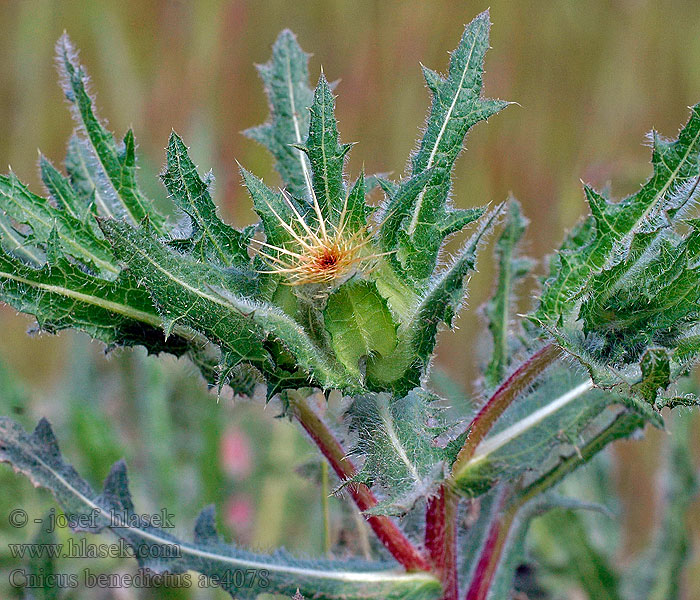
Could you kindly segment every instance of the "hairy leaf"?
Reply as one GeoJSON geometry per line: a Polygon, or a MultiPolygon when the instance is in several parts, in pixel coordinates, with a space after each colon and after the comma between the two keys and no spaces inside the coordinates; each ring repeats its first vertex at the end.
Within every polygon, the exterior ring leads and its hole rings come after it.
{"type": "Polygon", "coordinates": [[[692,108],[691,117],[674,142],[653,134],[653,175],[638,192],[614,204],[587,186],[585,191],[592,215],[571,233],[552,262],[550,275],[545,282],[539,307],[533,316],[534,321],[546,327],[562,346],[587,366],[597,384],[607,387],[616,386],[640,398],[639,410],[645,412],[644,402],[654,402],[658,389],[664,389],[684,372],[696,352],[687,346],[682,360],[674,360],[674,353],[698,322],[700,302],[697,267],[700,238],[693,221],[689,227],[681,220],[693,204],[698,191],[698,155],[700,151],[700,105],[692,108]]]}
{"type": "Polygon", "coordinates": [[[215,530],[213,507],[204,509],[197,520],[193,542],[182,541],[169,532],[137,516],[129,490],[125,464],[121,461],[114,465],[105,481],[103,491],[98,495],[63,458],[48,421],[41,420],[32,434],[28,434],[11,419],[0,417],[0,461],[7,462],[30,479],[34,484],[51,490],[67,516],[96,524],[89,529],[93,534],[107,529],[125,541],[134,551],[140,566],[156,572],[184,573],[189,570],[201,573],[220,585],[233,597],[252,600],[261,592],[275,592],[291,595],[298,589],[307,596],[334,599],[393,599],[429,600],[440,596],[440,586],[436,579],[425,573],[404,574],[393,570],[393,565],[347,561],[343,562],[298,560],[281,551],[271,555],[254,554],[223,542],[215,530]],[[236,570],[253,574],[240,586],[239,579],[231,576],[236,570]]]}
{"type": "MultiPolygon", "coordinates": [[[[441,322],[451,326],[464,300],[467,275],[475,267],[478,250],[485,234],[491,229],[500,211],[500,207],[483,216],[477,230],[465,244],[449,265],[436,273],[424,294],[415,301],[408,309],[409,316],[404,318],[398,329],[398,341],[395,352],[386,357],[379,357],[368,364],[367,372],[369,385],[375,389],[381,389],[391,386],[396,394],[400,395],[418,385],[428,366],[435,346],[438,330],[441,322]]],[[[390,307],[395,306],[394,291],[388,294],[390,307]]],[[[386,292],[386,288],[380,287],[380,291],[386,292]]]]}
{"type": "Polygon", "coordinates": [[[449,451],[436,445],[433,440],[445,429],[436,404],[437,398],[421,389],[415,389],[401,399],[393,399],[387,394],[373,394],[356,397],[349,411],[350,428],[357,433],[357,442],[349,454],[363,456],[365,460],[363,467],[355,479],[372,486],[383,494],[383,500],[368,512],[372,514],[402,514],[410,510],[418,499],[432,495],[444,475],[445,461],[448,457],[449,451]]]}
{"type": "Polygon", "coordinates": [[[345,157],[351,146],[350,144],[340,144],[334,112],[335,104],[330,88],[323,74],[321,74],[310,110],[310,120],[308,137],[303,148],[310,160],[312,171],[313,193],[313,202],[318,204],[326,222],[339,225],[339,218],[343,211],[346,194],[343,173],[345,157]]]}
{"type": "Polygon", "coordinates": [[[293,199],[285,196],[281,193],[277,193],[264,184],[263,181],[245,169],[241,168],[244,183],[253,201],[254,210],[260,218],[267,244],[284,249],[294,244],[295,239],[294,235],[304,234],[296,230],[293,225],[297,221],[296,214],[304,216],[308,213],[309,209],[293,199]]]}
{"type": "Polygon", "coordinates": [[[133,133],[130,129],[119,146],[94,113],[93,100],[87,92],[87,76],[83,68],[77,61],[77,54],[68,36],[64,34],[59,40],[56,49],[58,67],[63,79],[63,86],[66,97],[73,106],[73,110],[76,120],[90,145],[90,149],[110,184],[105,200],[105,206],[109,212],[104,216],[126,217],[135,224],[140,222],[144,217],[149,216],[155,228],[160,228],[162,220],[149,200],[143,196],[136,182],[136,169],[135,146],[133,133]]]}
{"type": "Polygon", "coordinates": [[[52,205],[45,199],[35,195],[19,180],[14,173],[0,176],[0,209],[13,220],[31,227],[31,236],[28,241],[35,245],[46,246],[54,229],[60,244],[65,252],[97,272],[113,277],[120,270],[115,264],[108,245],[105,241],[97,236],[96,232],[84,222],[76,219],[67,211],[52,205]]]}
{"type": "Polygon", "coordinates": [[[210,194],[210,187],[213,176],[209,174],[206,182],[202,181],[183,141],[176,133],[172,131],[168,145],[166,168],[161,175],[163,182],[175,204],[190,217],[193,229],[192,240],[197,256],[204,262],[208,261],[226,267],[234,266],[247,267],[251,262],[247,252],[249,239],[234,228],[222,222],[210,194]]]}
{"type": "MultiPolygon", "coordinates": [[[[224,348],[238,356],[240,360],[265,361],[266,355],[262,346],[264,335],[238,308],[223,300],[212,288],[218,286],[223,289],[245,283],[246,273],[220,269],[199,263],[192,258],[169,249],[144,228],[133,228],[124,222],[104,219],[100,224],[105,234],[111,242],[115,253],[142,288],[151,295],[165,324],[166,334],[176,324],[184,325],[199,331],[224,348]]],[[[254,282],[248,281],[247,285],[253,288],[254,282]]]]}
{"type": "Polygon", "coordinates": [[[456,476],[456,484],[468,494],[477,495],[490,487],[496,481],[517,478],[525,471],[542,472],[550,468],[558,461],[561,454],[584,443],[587,428],[597,429],[592,424],[604,408],[615,401],[615,397],[600,390],[594,390],[590,379],[564,369],[559,369],[554,373],[550,373],[535,389],[513,403],[498,421],[489,435],[477,448],[474,455],[456,476]]]}
{"type": "Polygon", "coordinates": [[[284,30],[279,35],[272,48],[272,57],[269,62],[258,66],[259,73],[264,83],[270,106],[270,119],[264,124],[247,130],[245,134],[265,145],[276,159],[276,167],[282,178],[287,189],[293,197],[310,200],[312,187],[308,159],[303,151],[294,146],[303,144],[309,128],[309,109],[313,101],[313,92],[309,86],[308,60],[309,55],[300,48],[294,34],[288,30],[284,30]]]}
{"type": "Polygon", "coordinates": [[[31,264],[35,266],[41,265],[45,260],[45,255],[43,251],[27,242],[25,235],[12,222],[10,218],[0,212],[0,246],[7,252],[13,256],[21,258],[24,263],[31,264]]]}
{"type": "Polygon", "coordinates": [[[391,197],[384,212],[397,224],[383,230],[394,239],[385,241],[388,250],[397,250],[404,271],[414,280],[420,281],[429,277],[435,267],[439,251],[445,237],[459,230],[479,216],[473,211],[453,211],[448,202],[453,164],[462,148],[465,136],[472,126],[503,109],[508,102],[482,99],[482,77],[484,56],[489,44],[489,11],[479,15],[467,26],[457,49],[452,53],[447,78],[425,67],[423,71],[428,87],[434,97],[425,132],[418,149],[411,161],[411,183],[420,174],[430,171],[430,176],[418,180],[421,184],[417,193],[411,192],[408,198],[391,197]]]}
{"type": "Polygon", "coordinates": [[[106,220],[100,223],[107,236],[113,243],[115,252],[142,286],[150,293],[166,325],[166,330],[176,323],[188,326],[203,334],[227,352],[229,367],[241,362],[252,362],[264,371],[274,374],[271,358],[263,343],[268,336],[273,337],[291,352],[299,366],[321,386],[345,388],[353,385],[353,379],[318,347],[306,331],[295,321],[276,306],[255,300],[255,283],[252,273],[231,268],[223,270],[211,265],[199,263],[191,257],[169,249],[144,229],[135,229],[122,222],[106,220]]]}
{"type": "Polygon", "coordinates": [[[83,214],[93,207],[98,214],[109,217],[115,217],[116,213],[111,206],[113,190],[112,185],[94,155],[88,142],[75,133],[69,140],[65,163],[65,168],[72,187],[77,197],[80,209],[83,214]]]}
{"type": "Polygon", "coordinates": [[[42,154],[39,160],[40,171],[42,180],[51,197],[59,208],[65,211],[73,219],[77,221],[85,221],[88,213],[89,203],[83,202],[67,178],[55,168],[51,162],[42,154]]]}
{"type": "Polygon", "coordinates": [[[375,284],[357,280],[345,285],[331,295],[324,311],[324,323],[331,335],[334,352],[347,368],[358,376],[363,368],[362,362],[376,355],[388,356],[397,345],[396,327],[384,298],[379,295],[375,284]]]}
{"type": "Polygon", "coordinates": [[[512,300],[518,280],[528,274],[532,266],[532,261],[517,255],[517,246],[525,231],[528,221],[522,214],[519,203],[512,197],[508,204],[508,211],[504,229],[496,244],[496,254],[498,258],[498,280],[494,295],[486,305],[485,312],[493,341],[493,351],[485,373],[487,386],[495,386],[503,379],[510,360],[511,351],[510,326],[512,300]]]}
{"type": "Polygon", "coordinates": [[[67,328],[74,328],[85,332],[111,346],[145,345],[152,352],[165,351],[178,355],[188,350],[190,341],[196,342],[196,336],[182,327],[175,328],[171,337],[166,341],[162,328],[162,320],[155,309],[148,294],[137,286],[135,281],[124,273],[115,281],[106,281],[90,275],[63,258],[39,268],[27,265],[5,253],[0,251],[0,299],[18,310],[35,316],[40,327],[45,330],[56,331],[67,328]]]}

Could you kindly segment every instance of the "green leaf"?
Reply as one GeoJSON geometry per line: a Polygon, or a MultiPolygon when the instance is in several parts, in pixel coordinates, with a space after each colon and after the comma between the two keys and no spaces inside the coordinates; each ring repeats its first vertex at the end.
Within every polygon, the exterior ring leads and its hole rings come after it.
{"type": "Polygon", "coordinates": [[[402,275],[409,269],[408,263],[415,259],[413,249],[402,247],[401,240],[405,240],[405,233],[402,229],[402,225],[406,218],[406,214],[411,208],[420,194],[428,183],[434,171],[430,169],[404,180],[399,185],[381,179],[379,183],[387,197],[380,216],[381,227],[380,232],[380,241],[383,252],[390,253],[389,259],[397,272],[402,275]]]}
{"type": "Polygon", "coordinates": [[[473,456],[455,476],[456,484],[467,495],[479,495],[491,487],[495,482],[518,478],[525,470],[535,473],[544,473],[560,461],[562,455],[566,455],[572,446],[579,446],[593,433],[597,432],[600,426],[607,423],[610,415],[599,416],[605,407],[619,401],[614,395],[594,388],[590,379],[570,369],[559,368],[549,371],[546,378],[516,401],[505,411],[490,433],[477,448],[473,456]]]}
{"type": "Polygon", "coordinates": [[[592,279],[597,275],[601,276],[596,283],[605,283],[605,279],[612,276],[617,279],[630,272],[633,263],[628,263],[626,268],[613,268],[630,257],[639,258],[646,248],[653,247],[680,211],[691,206],[694,193],[693,189],[698,173],[698,153],[700,149],[700,107],[694,107],[689,122],[682,130],[677,141],[671,143],[654,135],[654,150],[652,158],[654,173],[640,191],[617,203],[610,202],[587,186],[586,195],[592,214],[585,229],[577,228],[553,261],[551,275],[547,281],[536,317],[545,323],[560,323],[575,313],[578,307],[570,298],[594,291],[605,294],[606,290],[597,291],[592,279]]]}
{"type": "Polygon", "coordinates": [[[313,92],[309,86],[308,59],[310,55],[304,52],[298,44],[295,36],[290,30],[284,30],[279,35],[273,47],[271,60],[263,65],[258,65],[258,71],[264,83],[270,106],[270,119],[264,124],[248,130],[244,133],[266,146],[270,151],[276,160],[276,168],[280,174],[289,193],[295,198],[311,200],[311,187],[309,160],[303,151],[294,146],[303,143],[309,127],[309,108],[313,101],[313,92]]]}
{"type": "Polygon", "coordinates": [[[447,78],[427,68],[423,69],[426,82],[433,96],[433,101],[424,135],[411,161],[411,178],[430,170],[431,175],[417,194],[408,202],[396,206],[396,211],[392,218],[401,222],[398,244],[387,250],[399,250],[399,256],[411,257],[402,260],[405,271],[413,280],[420,281],[429,277],[435,267],[439,251],[445,237],[459,230],[479,215],[462,212],[455,214],[448,201],[451,185],[451,174],[454,163],[463,146],[466,134],[473,125],[502,110],[508,102],[481,98],[484,55],[489,46],[489,11],[479,15],[467,26],[457,49],[452,53],[447,78]]]}
{"type": "Polygon", "coordinates": [[[95,212],[113,219],[116,215],[112,207],[111,197],[113,193],[112,185],[92,152],[89,143],[74,134],[69,140],[65,163],[65,168],[72,187],[82,207],[82,211],[86,212],[94,207],[95,212]]]}
{"type": "Polygon", "coordinates": [[[326,223],[339,224],[339,218],[343,211],[346,194],[343,173],[345,157],[352,144],[340,144],[334,111],[335,102],[326,78],[322,72],[315,91],[313,102],[310,108],[310,119],[308,137],[303,147],[309,158],[311,164],[313,188],[313,204],[317,202],[326,223]]]}
{"type": "Polygon", "coordinates": [[[633,387],[641,394],[643,398],[653,404],[656,398],[659,389],[665,390],[670,384],[671,371],[668,352],[664,349],[660,348],[649,348],[644,353],[640,362],[642,377],[640,382],[633,387]]]}
{"type": "MultiPolygon", "coordinates": [[[[229,290],[219,287],[211,286],[211,290],[230,306],[234,307],[263,331],[281,344],[291,355],[295,361],[294,368],[303,370],[311,380],[324,389],[337,388],[352,392],[356,392],[362,389],[359,380],[352,371],[346,369],[315,340],[304,327],[277,307],[263,302],[255,302],[233,294],[229,290]]],[[[286,387],[301,387],[301,382],[297,379],[296,384],[292,383],[286,387]]],[[[279,373],[271,372],[271,380],[275,379],[279,373]]]]}
{"type": "Polygon", "coordinates": [[[303,233],[296,230],[292,224],[298,222],[297,213],[302,217],[306,215],[308,208],[303,206],[292,198],[286,197],[281,193],[277,193],[272,190],[253,174],[241,167],[241,173],[246,187],[253,201],[254,209],[260,218],[266,238],[267,244],[284,249],[287,245],[296,243],[291,231],[293,231],[298,235],[303,233]]]}
{"type": "Polygon", "coordinates": [[[128,270],[142,289],[150,294],[164,323],[166,334],[176,325],[186,326],[202,333],[215,343],[239,357],[239,361],[266,361],[267,357],[262,345],[264,334],[246,314],[212,290],[216,287],[253,291],[256,285],[252,274],[232,269],[224,270],[199,262],[187,255],[180,254],[170,249],[153,237],[152,233],[144,228],[134,228],[122,221],[104,220],[99,223],[113,247],[115,254],[128,270]]]}
{"type": "Polygon", "coordinates": [[[640,355],[640,350],[658,345],[667,347],[671,353],[676,347],[675,339],[683,335],[698,322],[697,311],[700,301],[697,285],[700,277],[697,261],[700,257],[700,233],[695,222],[690,221],[691,231],[682,236],[667,231],[665,238],[656,243],[653,254],[646,246],[651,234],[639,234],[634,238],[628,258],[592,281],[597,290],[583,302],[580,313],[585,333],[604,339],[603,352],[614,358],[640,355]],[[628,271],[624,276],[620,271],[628,271]]]}
{"type": "Polygon", "coordinates": [[[378,505],[366,512],[372,514],[405,514],[421,498],[430,497],[444,477],[445,462],[449,456],[449,451],[436,445],[433,440],[446,429],[436,404],[438,398],[417,387],[404,397],[396,399],[385,393],[357,396],[348,412],[350,430],[357,432],[357,442],[349,452],[350,456],[360,455],[365,458],[364,465],[354,480],[365,483],[383,495],[378,505]]]}
{"type": "Polygon", "coordinates": [[[696,264],[700,256],[700,235],[693,220],[687,223],[681,219],[692,206],[698,191],[698,155],[700,151],[700,106],[692,108],[690,119],[675,141],[664,140],[654,133],[653,175],[638,192],[615,204],[590,188],[585,189],[592,216],[572,232],[553,261],[549,277],[545,283],[539,308],[532,319],[546,328],[564,348],[586,365],[597,384],[606,387],[617,387],[638,398],[637,408],[653,417],[647,403],[653,403],[658,389],[664,390],[685,371],[698,351],[688,344],[677,361],[673,356],[690,336],[698,320],[700,272],[696,264]]]}
{"type": "Polygon", "coordinates": [[[524,503],[558,484],[561,480],[587,462],[613,441],[630,437],[646,425],[647,421],[636,412],[625,408],[610,411],[603,423],[587,435],[585,442],[577,446],[569,453],[560,455],[551,468],[546,469],[543,473],[537,473],[534,478],[525,478],[518,493],[519,503],[524,503]]]}
{"type": "Polygon", "coordinates": [[[210,194],[211,174],[207,177],[207,182],[202,181],[194,164],[189,157],[187,147],[176,133],[172,131],[168,144],[166,168],[160,176],[175,204],[190,217],[193,229],[192,236],[197,256],[204,262],[211,262],[226,267],[234,266],[247,267],[251,261],[247,252],[248,238],[234,228],[222,222],[210,194]]]}
{"type": "Polygon", "coordinates": [[[108,277],[112,277],[120,271],[115,264],[109,246],[104,239],[98,238],[94,230],[85,223],[72,217],[69,212],[56,207],[46,200],[34,194],[12,173],[8,175],[0,175],[0,209],[13,220],[31,227],[30,243],[44,247],[48,244],[51,234],[55,230],[61,246],[66,253],[85,264],[95,271],[108,277]]]}
{"type": "Polygon", "coordinates": [[[352,389],[356,383],[340,365],[323,351],[300,325],[276,306],[256,300],[256,285],[254,273],[233,268],[223,269],[196,261],[190,256],[177,253],[158,241],[145,228],[135,229],[122,222],[104,219],[101,226],[112,243],[116,254],[143,288],[150,293],[166,325],[166,331],[175,324],[183,325],[200,332],[226,352],[228,369],[240,362],[251,362],[272,378],[276,375],[270,356],[263,343],[268,336],[282,344],[291,354],[299,367],[320,386],[352,389]]]}
{"type": "Polygon", "coordinates": [[[88,204],[81,201],[72,186],[69,180],[61,174],[43,154],[40,154],[39,164],[42,180],[51,197],[55,202],[59,208],[65,211],[76,221],[85,221],[87,213],[88,204]]]}
{"type": "Polygon", "coordinates": [[[385,300],[380,296],[374,283],[354,279],[341,287],[330,296],[324,312],[325,327],[331,335],[333,351],[349,371],[359,377],[364,369],[362,362],[376,355],[387,356],[391,354],[397,344],[396,327],[385,300]]]}
{"type": "Polygon", "coordinates": [[[559,323],[576,313],[577,305],[570,300],[575,295],[579,295],[589,286],[592,278],[627,258],[634,238],[639,234],[647,234],[644,244],[648,245],[658,238],[654,234],[664,231],[678,212],[692,204],[692,194],[688,193],[698,175],[698,154],[700,150],[700,105],[692,108],[691,117],[676,141],[664,140],[654,132],[652,162],[654,173],[638,192],[617,203],[610,202],[589,187],[585,189],[592,215],[584,227],[579,227],[574,230],[553,260],[549,277],[544,288],[540,304],[535,315],[538,320],[547,323],[559,323]]]}
{"type": "Polygon", "coordinates": [[[0,251],[0,300],[9,304],[15,309],[35,316],[40,327],[48,331],[56,331],[67,328],[80,330],[112,347],[121,346],[143,345],[153,352],[166,351],[179,356],[190,349],[190,343],[201,345],[193,333],[180,327],[175,328],[171,337],[166,342],[162,329],[162,320],[155,309],[148,294],[137,286],[134,280],[122,273],[115,281],[107,281],[93,276],[62,258],[40,268],[30,266],[0,251]]]}
{"type": "Polygon", "coordinates": [[[483,216],[476,230],[447,267],[437,272],[431,281],[416,310],[416,325],[420,328],[418,349],[420,355],[425,356],[433,350],[438,324],[444,323],[451,327],[454,318],[462,307],[465,297],[465,288],[467,275],[475,268],[479,248],[486,234],[492,229],[504,205],[499,205],[493,210],[483,216]]]}
{"type": "Polygon", "coordinates": [[[38,248],[29,244],[24,235],[17,229],[6,215],[0,212],[0,247],[12,255],[20,258],[26,263],[38,266],[44,263],[45,259],[44,253],[38,248]]]}
{"type": "Polygon", "coordinates": [[[498,278],[495,293],[486,305],[485,312],[488,322],[488,327],[493,339],[493,351],[485,373],[486,383],[490,386],[495,386],[503,379],[510,361],[512,351],[510,347],[510,322],[514,289],[518,281],[528,274],[532,266],[532,261],[517,255],[517,246],[525,231],[528,221],[522,214],[519,203],[512,197],[508,205],[508,213],[503,231],[496,244],[496,255],[498,259],[498,278]]]}
{"type": "Polygon", "coordinates": [[[182,541],[169,532],[139,519],[129,491],[125,464],[121,461],[114,465],[106,479],[101,493],[97,494],[72,466],[64,461],[50,425],[43,419],[30,436],[10,418],[0,417],[0,461],[11,463],[14,468],[27,476],[35,485],[50,489],[68,517],[91,519],[91,532],[109,531],[125,541],[138,558],[139,566],[160,573],[183,573],[189,570],[200,573],[217,583],[233,597],[245,600],[253,600],[260,592],[273,592],[291,595],[298,589],[307,596],[342,600],[404,600],[430,600],[440,597],[440,583],[428,573],[398,573],[392,564],[354,561],[297,560],[281,550],[273,555],[255,554],[224,543],[216,532],[213,506],[204,509],[196,521],[193,542],[182,541]],[[234,572],[255,573],[255,580],[250,575],[242,585],[230,574],[234,572]]]}
{"type": "Polygon", "coordinates": [[[63,88],[67,99],[72,103],[74,116],[90,145],[90,150],[104,173],[109,184],[105,201],[108,212],[104,216],[126,217],[135,225],[148,215],[156,230],[162,227],[162,218],[155,210],[150,200],[144,197],[136,182],[136,165],[134,136],[131,130],[127,132],[121,145],[117,145],[112,135],[102,124],[95,114],[93,108],[93,101],[87,91],[87,76],[83,68],[77,61],[77,54],[66,33],[58,41],[56,49],[58,67],[63,79],[63,88]]]}
{"type": "MultiPolygon", "coordinates": [[[[421,377],[428,367],[435,346],[438,330],[441,323],[451,326],[454,317],[462,306],[465,294],[466,277],[475,266],[478,249],[483,238],[493,225],[501,209],[500,205],[481,219],[478,229],[465,244],[450,264],[433,277],[425,293],[410,306],[408,315],[402,317],[398,332],[398,341],[395,352],[386,357],[379,357],[369,363],[367,368],[368,384],[374,389],[385,389],[389,386],[398,395],[404,394],[413,387],[419,386],[421,377]]],[[[379,289],[384,293],[384,286],[379,289]]]]}
{"type": "Polygon", "coordinates": [[[346,231],[351,234],[367,228],[369,216],[374,209],[366,203],[365,196],[368,192],[368,179],[365,178],[364,171],[362,171],[349,191],[347,198],[347,203],[344,207],[345,214],[343,219],[346,231]]]}

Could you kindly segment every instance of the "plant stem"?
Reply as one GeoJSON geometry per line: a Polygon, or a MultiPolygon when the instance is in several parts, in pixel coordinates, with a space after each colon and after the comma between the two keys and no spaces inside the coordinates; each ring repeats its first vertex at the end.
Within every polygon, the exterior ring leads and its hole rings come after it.
{"type": "Polygon", "coordinates": [[[508,497],[508,489],[502,492],[499,502],[499,509],[490,526],[486,540],[465,598],[465,600],[486,600],[489,594],[493,579],[496,572],[516,514],[520,505],[510,507],[503,513],[503,509],[506,505],[508,497]]]}
{"type": "Polygon", "coordinates": [[[443,585],[443,595],[441,600],[458,600],[459,590],[457,568],[457,531],[458,495],[444,484],[439,490],[437,495],[429,499],[426,510],[425,545],[433,564],[434,569],[440,577],[443,585]]]}
{"type": "MultiPolygon", "coordinates": [[[[345,450],[318,414],[311,407],[301,393],[291,390],[288,394],[291,411],[325,457],[339,478],[343,481],[350,479],[357,475],[357,469],[351,460],[347,458],[345,450]]],[[[380,541],[400,564],[408,571],[416,570],[431,571],[430,561],[411,542],[391,519],[385,516],[372,515],[364,517],[380,541]]],[[[360,510],[365,511],[377,505],[376,497],[365,484],[348,483],[346,488],[360,510]]]]}
{"type": "Polygon", "coordinates": [[[468,426],[466,439],[452,467],[452,477],[457,478],[474,454],[479,444],[486,436],[497,420],[516,398],[552,363],[561,355],[558,347],[551,343],[546,345],[534,354],[519,367],[496,391],[481,409],[468,426]]]}
{"type": "Polygon", "coordinates": [[[330,510],[329,503],[329,483],[328,462],[321,462],[321,496],[323,516],[324,538],[324,552],[328,557],[331,552],[330,510]]]}

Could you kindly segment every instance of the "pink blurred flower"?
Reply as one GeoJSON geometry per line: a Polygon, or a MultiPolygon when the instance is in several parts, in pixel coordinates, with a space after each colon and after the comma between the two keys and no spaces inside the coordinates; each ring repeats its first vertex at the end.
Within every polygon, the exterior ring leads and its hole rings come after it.
{"type": "Polygon", "coordinates": [[[246,434],[237,428],[233,427],[227,430],[222,437],[220,449],[220,458],[224,471],[236,479],[244,479],[250,475],[252,468],[252,450],[249,438],[246,434]]]}
{"type": "Polygon", "coordinates": [[[248,494],[235,494],[228,501],[225,508],[225,516],[226,524],[235,532],[240,535],[246,533],[252,525],[254,513],[253,504],[251,498],[248,494]]]}

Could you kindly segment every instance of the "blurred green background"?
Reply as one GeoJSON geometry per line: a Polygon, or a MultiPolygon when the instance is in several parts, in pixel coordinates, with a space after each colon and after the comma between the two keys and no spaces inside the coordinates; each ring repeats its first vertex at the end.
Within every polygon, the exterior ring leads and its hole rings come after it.
{"type": "MultiPolygon", "coordinates": [[[[350,171],[402,173],[429,103],[418,62],[443,71],[465,23],[490,5],[494,25],[485,78],[487,95],[518,102],[472,133],[456,170],[455,203],[463,208],[502,200],[512,191],[533,223],[526,239],[526,252],[539,259],[552,250],[585,209],[579,178],[600,187],[611,183],[614,196],[632,191],[649,173],[649,154],[644,135],[652,127],[671,137],[687,117],[687,106],[700,100],[700,4],[697,0],[401,1],[395,0],[119,1],[0,0],[0,164],[8,165],[37,192],[36,148],[60,164],[73,125],[57,84],[52,46],[64,29],[72,36],[91,75],[100,113],[118,135],[133,125],[140,148],[140,182],[153,197],[165,197],[156,176],[164,160],[164,147],[171,127],[183,136],[201,170],[214,169],[218,202],[226,218],[239,226],[254,218],[234,161],[271,181],[277,180],[266,152],[239,132],[266,119],[268,107],[253,64],[266,61],[278,30],[289,26],[310,53],[312,78],[323,68],[330,80],[339,79],[337,114],[344,141],[359,142],[351,154],[350,171]]],[[[40,416],[50,417],[68,456],[96,485],[111,461],[124,455],[131,468],[138,505],[149,508],[168,506],[184,527],[204,503],[215,502],[229,538],[262,549],[282,544],[305,553],[321,552],[321,493],[314,484],[315,457],[305,439],[270,408],[218,399],[204,391],[185,362],[151,360],[131,350],[104,358],[100,347],[75,334],[27,337],[28,319],[4,307],[0,309],[0,408],[31,424],[40,416]]],[[[623,497],[624,532],[619,564],[649,539],[658,500],[658,482],[654,473],[664,432],[650,432],[645,440],[619,444],[614,451],[616,480],[623,497]]],[[[484,329],[476,311],[464,311],[457,334],[442,336],[438,364],[472,390],[482,351],[472,345],[484,329]]],[[[20,501],[42,512],[52,504],[4,467],[0,471],[0,516],[20,501]]],[[[492,263],[485,257],[472,281],[469,307],[478,307],[492,290],[492,263]]],[[[354,526],[340,499],[331,505],[335,538],[354,526]]],[[[696,558],[687,577],[687,598],[700,599],[700,561],[696,558]]],[[[354,551],[363,551],[362,535],[338,540],[354,551]]],[[[134,568],[124,560],[117,565],[97,565],[105,571],[134,568]]],[[[108,598],[141,597],[130,589],[108,598]]],[[[689,524],[700,541],[700,528],[696,517],[689,524]]],[[[524,312],[532,303],[528,293],[519,307],[524,312]]],[[[0,537],[19,534],[0,527],[0,537]]],[[[3,569],[13,562],[0,553],[3,569]]]]}

